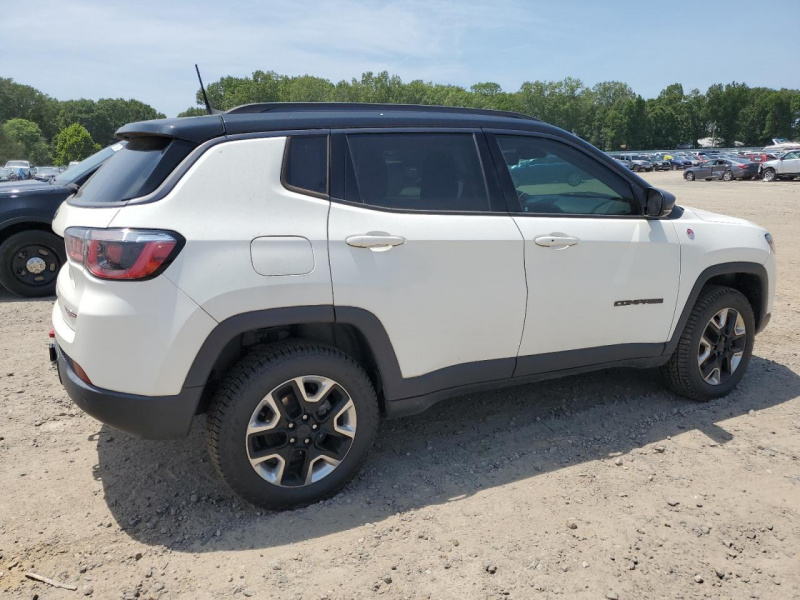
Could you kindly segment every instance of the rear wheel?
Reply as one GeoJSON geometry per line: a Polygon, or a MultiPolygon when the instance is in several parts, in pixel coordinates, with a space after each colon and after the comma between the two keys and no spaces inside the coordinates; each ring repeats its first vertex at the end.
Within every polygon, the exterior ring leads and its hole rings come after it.
{"type": "Polygon", "coordinates": [[[733,173],[730,171],[725,171],[723,175],[722,179],[727,182],[731,181],[733,178],[733,173]]]}
{"type": "Polygon", "coordinates": [[[676,349],[669,362],[661,368],[667,384],[675,393],[697,401],[705,401],[728,394],[739,382],[747,369],[753,348],[755,325],[753,311],[746,297],[736,290],[727,287],[709,286],[703,290],[689,317],[676,349]]]}
{"type": "Polygon", "coordinates": [[[764,170],[763,176],[763,180],[767,182],[771,182],[776,180],[777,179],[777,175],[774,169],[770,168],[768,168],[764,170]]]}
{"type": "Polygon", "coordinates": [[[56,280],[60,267],[65,261],[64,240],[52,233],[36,230],[29,230],[13,234],[0,245],[0,283],[9,291],[17,295],[27,297],[36,297],[49,296],[55,293],[56,280]]]}
{"type": "Polygon", "coordinates": [[[331,347],[298,341],[276,343],[256,350],[239,361],[231,370],[212,401],[207,420],[207,441],[212,461],[218,472],[231,489],[252,503],[270,509],[297,507],[320,501],[336,492],[357,473],[373,443],[379,420],[377,398],[371,382],[364,371],[352,358],[331,347]]]}
{"type": "Polygon", "coordinates": [[[695,174],[692,172],[686,172],[684,176],[687,181],[694,181],[695,179],[695,174]]]}

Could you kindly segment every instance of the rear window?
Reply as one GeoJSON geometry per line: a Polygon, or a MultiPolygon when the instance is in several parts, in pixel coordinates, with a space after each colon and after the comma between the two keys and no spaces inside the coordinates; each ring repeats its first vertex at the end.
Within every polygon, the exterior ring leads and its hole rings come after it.
{"type": "Polygon", "coordinates": [[[293,136],[288,139],[284,160],[282,180],[285,186],[296,191],[324,196],[328,196],[328,138],[324,135],[309,135],[307,136],[293,136]]]}
{"type": "Polygon", "coordinates": [[[154,191],[177,166],[197,145],[191,142],[164,137],[139,137],[129,141],[125,147],[110,158],[79,190],[73,199],[83,204],[100,204],[118,202],[146,195],[154,191]]]}

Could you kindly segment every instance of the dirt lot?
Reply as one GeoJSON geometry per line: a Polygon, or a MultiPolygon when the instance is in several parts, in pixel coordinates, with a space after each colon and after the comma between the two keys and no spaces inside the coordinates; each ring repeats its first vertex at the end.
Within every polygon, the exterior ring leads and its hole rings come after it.
{"type": "Polygon", "coordinates": [[[678,172],[647,174],[653,184],[672,190],[681,203],[748,218],[768,227],[777,240],[780,277],[772,323],[758,339],[749,372],[732,396],[704,405],[681,400],[663,390],[649,371],[617,370],[451,400],[416,418],[383,423],[377,446],[362,475],[331,501],[292,512],[266,514],[236,500],[215,476],[202,443],[203,418],[198,418],[188,441],[142,442],[103,426],[73,407],[48,364],[45,345],[52,301],[19,301],[0,291],[0,590],[2,598],[212,598],[227,597],[331,599],[386,597],[391,598],[800,598],[800,182],[684,182],[678,172]],[[55,588],[24,578],[29,570],[77,587],[76,591],[55,588]]]}

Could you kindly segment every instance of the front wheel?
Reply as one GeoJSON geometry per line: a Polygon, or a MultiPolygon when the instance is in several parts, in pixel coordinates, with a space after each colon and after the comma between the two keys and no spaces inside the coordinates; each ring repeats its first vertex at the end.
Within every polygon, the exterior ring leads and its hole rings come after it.
{"type": "Polygon", "coordinates": [[[363,463],[376,435],[379,419],[377,398],[372,383],[362,368],[350,357],[332,347],[303,341],[287,341],[263,347],[248,354],[233,367],[215,395],[207,417],[207,442],[212,462],[222,478],[232,490],[252,503],[270,509],[294,508],[320,501],[333,494],[353,478],[363,463]]]}
{"type": "Polygon", "coordinates": [[[777,175],[774,169],[770,168],[768,168],[764,170],[763,176],[763,180],[767,182],[772,182],[776,180],[777,179],[777,175]]]}
{"type": "Polygon", "coordinates": [[[705,401],[729,394],[742,378],[751,358],[755,331],[755,322],[752,308],[744,295],[735,289],[709,285],[702,292],[689,317],[674,353],[668,362],[661,369],[668,387],[678,394],[696,401],[705,401]]]}
{"type": "Polygon", "coordinates": [[[686,172],[684,176],[687,181],[694,181],[695,179],[695,174],[692,172],[686,172]]]}
{"type": "Polygon", "coordinates": [[[8,291],[19,296],[28,297],[52,296],[55,292],[56,280],[60,267],[65,261],[65,249],[63,240],[55,234],[38,230],[28,230],[13,234],[0,245],[0,282],[8,291]]]}

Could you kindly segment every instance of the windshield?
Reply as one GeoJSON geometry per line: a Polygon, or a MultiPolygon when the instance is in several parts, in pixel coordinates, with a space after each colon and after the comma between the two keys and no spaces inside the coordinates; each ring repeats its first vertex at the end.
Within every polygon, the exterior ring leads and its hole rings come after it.
{"type": "Polygon", "coordinates": [[[634,155],[633,157],[632,155],[632,160],[643,160],[641,161],[649,160],[646,157],[639,155],[634,155]]]}
{"type": "Polygon", "coordinates": [[[123,141],[112,145],[101,150],[75,165],[71,166],[66,170],[54,178],[54,184],[66,185],[74,182],[95,168],[124,147],[127,142],[123,141]]]}
{"type": "Polygon", "coordinates": [[[26,161],[10,161],[6,163],[6,167],[8,168],[19,167],[28,168],[30,164],[26,161]]]}

